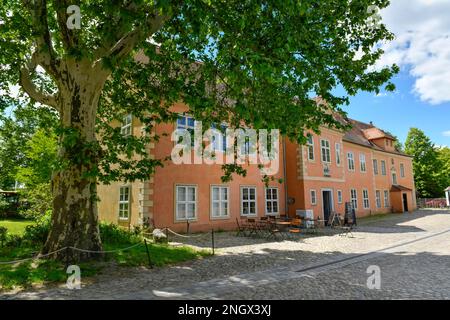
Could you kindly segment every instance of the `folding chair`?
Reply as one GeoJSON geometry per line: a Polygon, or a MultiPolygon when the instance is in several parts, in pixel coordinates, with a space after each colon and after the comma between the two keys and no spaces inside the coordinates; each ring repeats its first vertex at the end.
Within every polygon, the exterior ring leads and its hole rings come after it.
{"type": "Polygon", "coordinates": [[[241,235],[246,236],[246,231],[247,231],[245,226],[244,225],[239,223],[239,220],[240,219],[236,218],[237,227],[238,229],[236,235],[236,236],[240,236],[241,235]]]}

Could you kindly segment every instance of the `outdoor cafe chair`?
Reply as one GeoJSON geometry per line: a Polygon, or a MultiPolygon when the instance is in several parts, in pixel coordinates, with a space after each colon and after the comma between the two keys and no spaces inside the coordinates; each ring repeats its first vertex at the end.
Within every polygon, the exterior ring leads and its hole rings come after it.
{"type": "Polygon", "coordinates": [[[256,220],[257,219],[251,218],[247,218],[247,222],[246,225],[248,232],[248,236],[254,235],[257,236],[259,232],[259,226],[256,220]]]}
{"type": "Polygon", "coordinates": [[[291,222],[290,226],[288,230],[288,235],[291,237],[295,235],[297,235],[301,233],[301,229],[300,228],[302,224],[302,223],[301,219],[295,218],[291,220],[291,222]]]}
{"type": "Polygon", "coordinates": [[[275,222],[271,222],[273,221],[269,222],[267,230],[268,232],[267,240],[272,238],[278,240],[281,238],[282,239],[284,239],[283,233],[282,232],[275,222]]]}
{"type": "Polygon", "coordinates": [[[247,229],[245,225],[241,223],[240,223],[238,218],[236,218],[237,227],[238,229],[236,235],[237,236],[241,236],[239,235],[246,236],[246,233],[247,229]]]}

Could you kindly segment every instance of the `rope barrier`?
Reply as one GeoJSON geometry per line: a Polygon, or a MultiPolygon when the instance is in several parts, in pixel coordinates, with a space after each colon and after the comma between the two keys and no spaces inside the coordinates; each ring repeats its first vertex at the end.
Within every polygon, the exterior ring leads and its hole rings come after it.
{"type": "Polygon", "coordinates": [[[90,253],[112,253],[121,251],[125,251],[143,244],[143,241],[140,242],[128,247],[120,249],[103,251],[97,251],[89,250],[73,247],[67,247],[76,251],[90,253]]]}
{"type": "Polygon", "coordinates": [[[34,257],[33,257],[22,259],[11,261],[0,261],[0,265],[4,265],[20,263],[32,260],[38,260],[43,258],[54,254],[64,250],[70,249],[81,252],[92,253],[113,253],[121,251],[125,251],[143,244],[143,241],[140,242],[128,247],[114,250],[101,251],[97,251],[82,249],[70,246],[68,247],[64,247],[49,253],[41,255],[39,254],[34,257]]]}
{"type": "Polygon", "coordinates": [[[39,254],[34,257],[17,260],[11,261],[0,261],[0,265],[14,264],[28,261],[33,260],[38,260],[51,255],[67,249],[69,247],[65,247],[43,255],[39,255],[39,254]]]}
{"type": "Polygon", "coordinates": [[[180,234],[175,232],[169,228],[164,228],[173,234],[180,237],[187,238],[198,238],[206,236],[209,236],[209,233],[206,233],[194,236],[189,236],[180,234]]]}
{"type": "MultiPolygon", "coordinates": [[[[70,246],[61,248],[52,252],[48,253],[42,255],[38,253],[36,256],[28,258],[11,261],[0,261],[0,265],[4,265],[20,263],[32,260],[38,260],[49,256],[67,249],[71,249],[79,252],[92,253],[100,254],[101,253],[112,253],[129,250],[133,248],[138,246],[143,245],[145,240],[152,241],[144,237],[143,236],[143,240],[138,243],[132,245],[128,247],[114,250],[98,251],[83,249],[70,246]]],[[[211,235],[208,233],[206,233],[194,236],[190,236],[179,234],[168,228],[163,228],[162,231],[168,231],[174,235],[184,238],[198,238],[211,235]]],[[[213,246],[213,252],[214,250],[214,244],[213,246]]],[[[151,233],[144,233],[147,234],[151,233]]]]}

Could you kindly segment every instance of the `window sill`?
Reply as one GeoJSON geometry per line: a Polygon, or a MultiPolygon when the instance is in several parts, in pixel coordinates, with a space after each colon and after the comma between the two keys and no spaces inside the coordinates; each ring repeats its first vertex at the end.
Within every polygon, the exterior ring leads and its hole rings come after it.
{"type": "Polygon", "coordinates": [[[218,217],[214,217],[210,215],[210,219],[211,221],[220,220],[218,221],[222,220],[226,220],[230,219],[230,218],[229,214],[228,216],[218,217]]]}
{"type": "Polygon", "coordinates": [[[175,223],[179,224],[182,223],[186,224],[187,222],[192,223],[192,222],[196,222],[199,220],[196,218],[194,219],[188,219],[190,220],[184,219],[175,219],[174,222],[175,223]]]}

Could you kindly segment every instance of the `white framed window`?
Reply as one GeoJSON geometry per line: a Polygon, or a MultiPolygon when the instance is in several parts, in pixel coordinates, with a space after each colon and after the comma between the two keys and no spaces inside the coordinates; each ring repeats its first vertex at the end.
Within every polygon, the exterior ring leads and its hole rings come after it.
{"type": "Polygon", "coordinates": [[[357,194],[357,190],[355,189],[351,189],[350,192],[350,197],[353,208],[357,209],[358,205],[357,194]]]}
{"type": "Polygon", "coordinates": [[[211,218],[224,218],[229,217],[229,187],[225,186],[211,186],[211,218]]]}
{"type": "Polygon", "coordinates": [[[384,176],[386,176],[386,164],[385,160],[381,160],[381,174],[384,176]]]}
{"type": "Polygon", "coordinates": [[[119,190],[119,219],[122,220],[128,220],[130,215],[130,197],[131,199],[130,190],[130,186],[121,186],[119,190]]]}
{"type": "Polygon", "coordinates": [[[307,144],[308,160],[314,161],[315,157],[314,150],[314,140],[312,135],[310,134],[308,134],[307,137],[307,144]]]}
{"type": "Polygon", "coordinates": [[[310,200],[312,205],[316,205],[317,203],[317,195],[316,190],[312,189],[311,191],[310,189],[310,200]]]}
{"type": "Polygon", "coordinates": [[[363,197],[363,205],[364,209],[368,209],[370,208],[369,193],[367,189],[363,189],[362,191],[363,197]]]}
{"type": "Polygon", "coordinates": [[[329,163],[331,163],[331,152],[330,143],[329,141],[325,139],[321,139],[321,156],[322,162],[329,163]]]}
{"type": "Polygon", "coordinates": [[[244,144],[242,145],[241,152],[244,155],[250,155],[250,146],[251,148],[250,141],[250,137],[248,136],[247,135],[244,139],[244,144]]]}
{"type": "Polygon", "coordinates": [[[337,190],[337,199],[339,204],[341,204],[343,201],[342,192],[341,190],[337,190]]]}
{"type": "Polygon", "coordinates": [[[360,165],[360,171],[365,173],[366,171],[366,158],[365,154],[361,154],[359,155],[360,165]]]}
{"type": "Polygon", "coordinates": [[[348,152],[347,155],[348,166],[348,170],[353,171],[355,170],[354,156],[352,152],[348,152]]]}
{"type": "Polygon", "coordinates": [[[381,192],[380,190],[376,190],[375,194],[376,196],[376,206],[377,208],[381,208],[382,204],[381,203],[381,192]]]}
{"type": "Polygon", "coordinates": [[[384,190],[384,203],[385,207],[389,207],[390,205],[389,196],[389,192],[388,190],[384,190]]]}
{"type": "Polygon", "coordinates": [[[279,199],[278,188],[274,187],[269,187],[265,189],[266,193],[265,197],[266,207],[266,214],[269,215],[275,215],[279,214],[279,199]]]}
{"type": "Polygon", "coordinates": [[[253,216],[257,215],[257,208],[256,191],[256,187],[241,187],[240,192],[241,190],[241,215],[246,216],[253,216]]]}
{"type": "Polygon", "coordinates": [[[190,134],[191,142],[191,146],[194,146],[194,135],[195,123],[195,119],[191,116],[184,114],[180,114],[177,119],[176,128],[180,130],[187,130],[190,134]]]}
{"type": "Polygon", "coordinates": [[[176,214],[175,218],[179,221],[182,221],[190,219],[196,219],[197,209],[197,186],[191,185],[176,185],[176,214]]]}
{"type": "Polygon", "coordinates": [[[125,136],[128,136],[132,134],[132,116],[131,114],[127,114],[129,115],[124,116],[122,120],[121,129],[121,134],[125,136]]]}
{"type": "Polygon", "coordinates": [[[405,176],[405,171],[404,164],[402,163],[400,163],[400,175],[403,179],[405,176]]]}
{"type": "Polygon", "coordinates": [[[373,167],[374,175],[378,175],[378,160],[374,159],[373,160],[373,167]]]}
{"type": "Polygon", "coordinates": [[[337,165],[339,166],[341,163],[341,144],[339,143],[335,143],[336,162],[337,165]]]}
{"type": "Polygon", "coordinates": [[[397,181],[397,176],[396,172],[392,172],[392,183],[393,185],[397,185],[398,184],[397,181]]]}
{"type": "Polygon", "coordinates": [[[212,135],[212,139],[211,143],[213,144],[213,150],[216,151],[221,151],[226,152],[227,145],[226,132],[227,126],[223,124],[221,125],[214,124],[210,127],[218,132],[212,135]]]}

